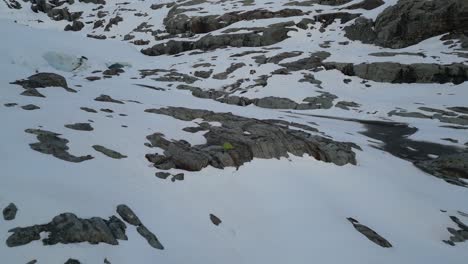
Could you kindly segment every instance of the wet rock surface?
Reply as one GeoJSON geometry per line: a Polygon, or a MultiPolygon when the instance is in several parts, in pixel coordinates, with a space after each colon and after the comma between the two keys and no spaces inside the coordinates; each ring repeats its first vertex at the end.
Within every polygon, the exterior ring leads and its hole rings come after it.
{"type": "Polygon", "coordinates": [[[42,153],[51,155],[59,159],[75,163],[93,159],[92,155],[80,156],[74,156],[68,152],[69,148],[67,145],[69,141],[67,139],[59,137],[60,134],[44,130],[38,129],[26,129],[25,132],[36,135],[39,142],[30,144],[30,147],[34,150],[42,153]]]}
{"type": "Polygon", "coordinates": [[[229,113],[217,113],[209,111],[174,107],[159,109],[149,109],[145,112],[167,115],[185,121],[189,121],[200,118],[207,122],[221,122],[221,127],[210,127],[208,132],[204,134],[207,144],[191,146],[187,141],[170,141],[164,138],[162,134],[156,133],[147,137],[153,147],[158,147],[164,149],[164,155],[156,154],[148,154],[147,159],[160,169],[166,169],[175,168],[190,171],[199,171],[210,165],[216,168],[233,167],[238,167],[254,158],[262,158],[266,159],[288,157],[288,153],[299,156],[307,154],[318,160],[334,163],[338,165],[356,164],[355,155],[352,149],[352,144],[338,142],[319,136],[314,136],[304,132],[283,127],[272,121],[252,119],[233,115],[229,113]]]}
{"type": "Polygon", "coordinates": [[[416,166],[424,171],[441,178],[447,181],[455,184],[464,186],[468,187],[468,168],[468,152],[466,153],[448,154],[439,156],[438,158],[431,160],[419,161],[415,162],[416,166]],[[459,179],[463,179],[467,182],[462,182],[464,181],[459,179]]]}
{"type": "Polygon", "coordinates": [[[355,219],[350,217],[346,219],[352,223],[352,224],[356,230],[366,237],[371,241],[380,246],[384,248],[391,248],[392,246],[390,242],[389,242],[384,238],[376,232],[370,228],[360,223],[355,219]]]}
{"type": "Polygon", "coordinates": [[[384,145],[378,147],[400,158],[413,162],[415,166],[432,175],[442,179],[451,184],[468,187],[466,180],[468,173],[467,167],[468,163],[468,155],[461,149],[456,147],[429,142],[412,140],[407,137],[415,133],[419,129],[400,123],[364,123],[367,129],[363,134],[370,137],[384,142],[384,145]],[[428,155],[438,155],[437,159],[431,159],[428,155]]]}

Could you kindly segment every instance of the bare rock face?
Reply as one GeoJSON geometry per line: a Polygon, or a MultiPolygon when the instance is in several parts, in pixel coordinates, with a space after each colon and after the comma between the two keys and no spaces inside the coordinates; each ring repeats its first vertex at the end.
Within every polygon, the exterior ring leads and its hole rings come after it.
{"type": "Polygon", "coordinates": [[[77,19],[81,16],[82,12],[70,12],[67,7],[61,8],[59,7],[68,2],[68,1],[41,0],[31,0],[31,10],[34,12],[41,12],[45,13],[53,20],[59,21],[62,20],[66,20],[71,22],[77,19]]]}
{"type": "Polygon", "coordinates": [[[392,247],[391,243],[389,242],[384,238],[376,232],[370,228],[360,223],[357,220],[350,217],[351,218],[347,218],[353,225],[356,230],[365,236],[371,241],[380,246],[384,248],[388,248],[392,247]]]}
{"type": "Polygon", "coordinates": [[[468,30],[468,2],[464,0],[430,1],[422,0],[400,0],[397,4],[386,9],[377,17],[374,24],[368,20],[356,20],[355,24],[345,28],[346,36],[353,40],[360,40],[366,43],[374,43],[377,45],[390,48],[404,48],[418,43],[426,39],[446,33],[456,31],[462,32],[468,30]]]}
{"type": "Polygon", "coordinates": [[[360,9],[371,10],[376,8],[386,3],[382,0],[363,0],[363,1],[346,7],[345,9],[360,9]]]}
{"type": "Polygon", "coordinates": [[[234,34],[208,35],[205,36],[196,41],[179,41],[171,40],[165,43],[157,44],[149,48],[141,50],[142,53],[149,56],[157,56],[165,54],[172,55],[187,51],[198,49],[204,51],[212,50],[225,47],[258,47],[272,45],[282,41],[288,38],[288,31],[295,30],[284,25],[277,25],[270,27],[264,28],[258,32],[234,34]]]}
{"type": "Polygon", "coordinates": [[[117,245],[119,240],[128,240],[125,234],[126,226],[121,220],[114,216],[112,216],[107,220],[98,217],[94,217],[89,219],[82,219],[71,213],[63,213],[53,218],[52,221],[46,224],[15,228],[8,231],[13,233],[7,240],[7,246],[12,247],[25,245],[35,240],[39,240],[41,232],[48,232],[48,237],[42,240],[44,245],[66,244],[73,243],[88,242],[92,244],[105,243],[113,245],[117,245]]]}
{"type": "Polygon", "coordinates": [[[204,136],[208,143],[194,146],[184,141],[170,141],[164,138],[162,134],[156,133],[148,136],[147,139],[151,142],[152,146],[164,149],[164,155],[156,154],[148,154],[146,158],[161,170],[175,168],[190,171],[199,171],[210,165],[216,168],[233,167],[238,167],[254,158],[270,159],[275,158],[287,157],[289,153],[299,156],[307,154],[318,160],[334,163],[338,165],[356,164],[355,154],[352,149],[353,144],[338,142],[319,136],[314,136],[304,132],[281,126],[281,122],[272,120],[259,120],[237,116],[230,113],[217,113],[209,111],[176,107],[158,109],[147,109],[146,112],[167,115],[181,120],[188,121],[200,118],[207,122],[219,122],[223,125],[219,127],[210,126],[204,136]]]}
{"type": "Polygon", "coordinates": [[[455,63],[446,65],[417,63],[415,64],[403,64],[391,62],[381,62],[354,64],[350,63],[340,63],[330,62],[323,65],[328,69],[338,69],[344,74],[350,76],[356,76],[361,78],[378,82],[401,83],[449,83],[460,84],[468,80],[468,66],[461,63],[455,63]]]}
{"type": "Polygon", "coordinates": [[[277,11],[271,11],[263,9],[259,9],[242,12],[232,12],[219,16],[215,15],[190,17],[182,13],[178,13],[176,5],[169,13],[167,18],[164,21],[165,26],[168,33],[173,34],[189,33],[198,34],[208,33],[228,26],[234,23],[241,21],[286,17],[299,16],[305,15],[302,10],[296,9],[284,9],[277,11]]]}

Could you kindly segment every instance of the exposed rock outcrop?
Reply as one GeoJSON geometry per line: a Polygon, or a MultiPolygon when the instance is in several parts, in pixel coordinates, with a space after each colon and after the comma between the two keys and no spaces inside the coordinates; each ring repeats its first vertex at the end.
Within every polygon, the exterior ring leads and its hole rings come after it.
{"type": "Polygon", "coordinates": [[[242,12],[232,12],[224,14],[220,16],[216,15],[190,17],[182,13],[179,13],[174,10],[178,7],[173,7],[164,21],[166,27],[166,31],[171,34],[191,33],[196,34],[208,33],[228,26],[234,23],[241,21],[255,20],[259,19],[280,18],[305,15],[301,9],[284,9],[277,11],[271,11],[264,9],[259,9],[242,12]]]}
{"type": "Polygon", "coordinates": [[[89,219],[82,219],[71,213],[63,213],[53,218],[51,222],[45,224],[26,227],[20,227],[9,230],[12,234],[8,238],[6,242],[9,247],[13,247],[25,245],[33,241],[41,239],[41,233],[45,232],[49,235],[41,241],[45,245],[66,244],[73,243],[88,242],[92,244],[105,243],[113,245],[118,245],[118,240],[128,240],[125,232],[126,226],[121,220],[114,216],[112,216],[107,220],[98,217],[94,217],[89,219]]]}
{"type": "Polygon", "coordinates": [[[120,216],[128,223],[137,227],[137,231],[142,237],[146,239],[146,240],[150,246],[157,249],[162,250],[164,249],[164,247],[160,242],[156,236],[144,225],[143,224],[135,213],[126,205],[122,204],[117,206],[117,211],[120,216]]]}
{"type": "Polygon", "coordinates": [[[349,76],[356,76],[361,78],[378,82],[401,83],[450,83],[459,84],[468,80],[468,66],[461,63],[455,63],[446,65],[418,63],[414,64],[403,64],[392,62],[381,62],[354,64],[350,63],[342,63],[330,62],[323,65],[328,69],[326,70],[336,69],[349,76]]]}
{"type": "Polygon", "coordinates": [[[354,219],[350,217],[346,220],[350,221],[356,230],[365,236],[371,241],[380,246],[384,248],[389,248],[393,246],[384,238],[376,232],[370,228],[360,223],[355,219],[354,219]]]}
{"type": "Polygon", "coordinates": [[[375,23],[368,20],[364,20],[356,21],[356,24],[345,28],[347,38],[355,40],[360,40],[366,43],[374,43],[380,46],[392,48],[401,48],[411,46],[431,37],[454,31],[464,31],[468,30],[468,2],[464,0],[432,1],[419,0],[400,0],[397,4],[386,9],[377,17],[375,23]],[[370,33],[374,31],[374,36],[370,33]]]}
{"type": "Polygon", "coordinates": [[[147,159],[160,169],[166,169],[175,168],[190,171],[199,171],[210,165],[216,168],[233,167],[238,167],[254,158],[261,158],[266,159],[287,157],[289,153],[299,156],[307,154],[318,160],[334,163],[338,165],[356,164],[355,154],[352,150],[353,144],[338,142],[319,136],[314,136],[302,131],[292,129],[280,125],[273,120],[259,120],[242,117],[227,113],[217,113],[209,111],[175,107],[159,109],[147,109],[146,112],[167,115],[181,120],[190,121],[199,118],[207,122],[221,122],[221,127],[210,126],[208,132],[203,135],[208,143],[194,146],[184,141],[170,141],[166,139],[158,132],[147,137],[153,147],[158,147],[164,149],[164,155],[156,154],[147,154],[147,159]]]}
{"type": "Polygon", "coordinates": [[[206,51],[229,46],[232,47],[258,47],[272,45],[282,41],[288,38],[288,32],[295,29],[282,26],[267,27],[258,32],[234,34],[211,35],[207,35],[195,41],[179,41],[171,40],[165,43],[157,44],[149,48],[141,50],[142,53],[149,56],[157,56],[165,54],[172,55],[187,51],[199,49],[199,50],[206,51]]]}
{"type": "Polygon", "coordinates": [[[25,132],[36,135],[39,142],[35,143],[31,143],[30,146],[32,149],[42,153],[52,155],[57,158],[63,160],[71,162],[81,162],[87,160],[93,159],[92,155],[80,156],[74,156],[68,152],[69,147],[67,146],[68,140],[60,137],[59,138],[60,134],[44,130],[38,129],[26,129],[25,132]]]}

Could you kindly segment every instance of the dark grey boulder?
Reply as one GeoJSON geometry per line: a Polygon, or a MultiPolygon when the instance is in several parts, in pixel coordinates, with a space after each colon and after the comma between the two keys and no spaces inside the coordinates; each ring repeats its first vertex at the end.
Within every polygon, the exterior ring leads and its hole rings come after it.
{"type": "Polygon", "coordinates": [[[142,225],[141,221],[140,220],[133,211],[133,210],[128,207],[127,205],[122,204],[117,206],[117,213],[121,216],[123,220],[132,225],[137,226],[142,225]]]}
{"type": "Polygon", "coordinates": [[[66,25],[64,29],[64,31],[79,31],[84,28],[84,23],[80,21],[76,20],[71,23],[73,24],[66,25]]]}
{"type": "Polygon", "coordinates": [[[127,205],[123,204],[117,206],[117,213],[128,223],[137,227],[137,232],[144,238],[145,238],[149,245],[154,248],[162,250],[164,249],[163,245],[160,242],[154,233],[153,233],[144,225],[143,224],[135,213],[127,205]]]}
{"type": "Polygon", "coordinates": [[[294,109],[296,108],[298,104],[290,99],[286,98],[272,97],[271,95],[270,97],[266,97],[258,99],[255,101],[255,105],[262,108],[277,109],[294,109]]]}
{"type": "Polygon", "coordinates": [[[87,107],[80,107],[80,109],[86,112],[93,113],[97,113],[97,111],[91,108],[87,107]]]}
{"type": "Polygon", "coordinates": [[[92,145],[93,149],[105,155],[114,159],[119,159],[126,158],[128,157],[116,151],[112,150],[100,145],[92,145]]]}
{"type": "Polygon", "coordinates": [[[156,236],[143,225],[141,225],[137,227],[137,231],[141,236],[147,240],[148,244],[154,248],[161,250],[165,249],[164,248],[164,247],[160,242],[156,236]]]}
{"type": "Polygon", "coordinates": [[[171,174],[166,172],[158,172],[154,175],[157,177],[161,179],[165,179],[164,180],[168,178],[170,175],[171,177],[171,174]]]}
{"type": "Polygon", "coordinates": [[[12,82],[12,84],[16,84],[22,86],[24,89],[54,87],[61,87],[66,89],[70,91],[70,90],[67,83],[65,78],[62,76],[55,73],[38,73],[28,77],[27,79],[15,81],[16,82],[12,82]]]}
{"type": "Polygon", "coordinates": [[[65,127],[71,129],[81,131],[92,131],[94,130],[92,126],[88,123],[75,123],[73,124],[66,124],[65,127]]]}
{"type": "Polygon", "coordinates": [[[80,264],[82,263],[78,260],[70,258],[71,259],[69,259],[63,264],[80,264]]]}
{"type": "Polygon", "coordinates": [[[209,217],[210,217],[210,221],[215,225],[217,226],[222,223],[221,219],[214,215],[215,214],[210,214],[209,217]]]}
{"type": "Polygon", "coordinates": [[[10,203],[8,206],[3,209],[3,216],[4,220],[9,221],[14,220],[16,216],[18,210],[15,204],[14,203],[10,203]]]}
{"type": "Polygon", "coordinates": [[[194,72],[194,76],[201,78],[204,78],[205,79],[210,77],[213,72],[213,70],[208,70],[210,71],[196,71],[194,72]]]}
{"type": "Polygon", "coordinates": [[[22,106],[20,107],[24,110],[28,110],[28,111],[40,109],[40,107],[33,104],[29,104],[27,105],[22,106]]]}
{"type": "Polygon", "coordinates": [[[102,94],[101,95],[97,97],[94,99],[95,101],[106,102],[121,104],[123,104],[125,103],[119,100],[113,99],[111,96],[102,94]]]}
{"type": "Polygon", "coordinates": [[[355,229],[366,237],[371,241],[380,246],[384,248],[390,248],[393,246],[388,241],[376,232],[370,228],[360,223],[355,219],[354,219],[350,217],[346,219],[351,222],[355,229]]]}

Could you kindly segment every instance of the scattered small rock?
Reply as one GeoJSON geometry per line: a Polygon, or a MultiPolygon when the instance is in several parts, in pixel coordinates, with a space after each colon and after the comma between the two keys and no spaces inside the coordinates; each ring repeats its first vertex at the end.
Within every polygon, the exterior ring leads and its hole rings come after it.
{"type": "Polygon", "coordinates": [[[106,102],[122,104],[124,104],[124,102],[114,99],[111,96],[107,95],[102,95],[104,94],[101,95],[94,99],[95,101],[106,102]]]}
{"type": "Polygon", "coordinates": [[[40,109],[41,108],[33,104],[29,104],[27,105],[21,106],[22,109],[27,110],[29,111],[34,110],[40,109]]]}
{"type": "Polygon", "coordinates": [[[217,226],[222,223],[221,219],[214,215],[215,214],[210,214],[209,217],[210,215],[210,219],[213,224],[217,226]]]}
{"type": "Polygon", "coordinates": [[[10,203],[6,208],[4,208],[3,212],[3,216],[4,220],[9,221],[14,220],[16,216],[18,210],[15,204],[14,203],[10,203]]]}

